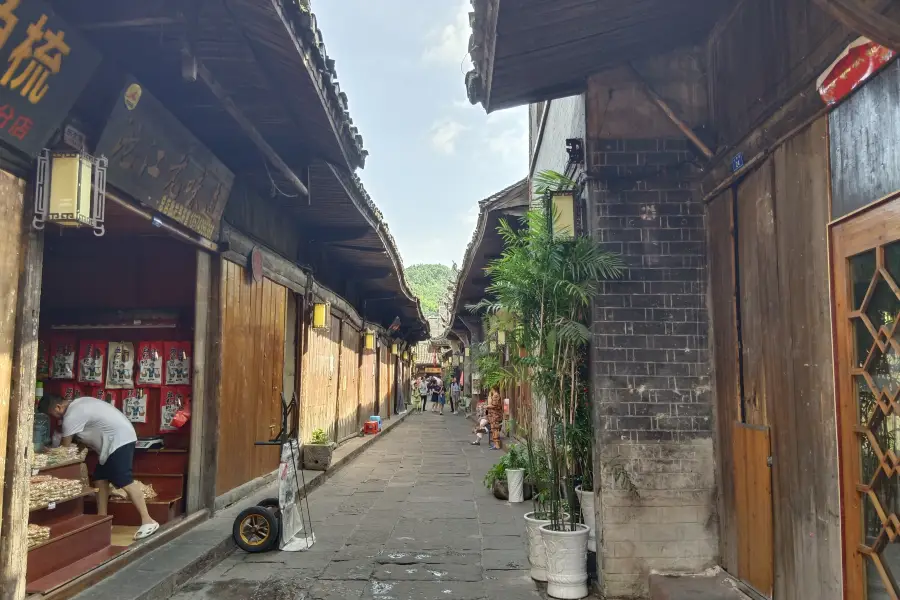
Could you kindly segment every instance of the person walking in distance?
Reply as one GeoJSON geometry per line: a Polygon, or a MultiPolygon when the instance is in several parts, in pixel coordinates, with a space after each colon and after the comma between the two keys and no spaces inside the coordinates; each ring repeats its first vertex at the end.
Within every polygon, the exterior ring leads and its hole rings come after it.
{"type": "Polygon", "coordinates": [[[427,402],[429,391],[427,378],[423,377],[418,381],[418,392],[421,398],[422,403],[421,406],[421,411],[424,412],[427,406],[427,402]]]}
{"type": "Polygon", "coordinates": [[[454,379],[451,383],[450,389],[451,399],[451,414],[458,414],[460,406],[459,404],[460,400],[460,394],[461,392],[459,383],[457,379],[454,379]]]}

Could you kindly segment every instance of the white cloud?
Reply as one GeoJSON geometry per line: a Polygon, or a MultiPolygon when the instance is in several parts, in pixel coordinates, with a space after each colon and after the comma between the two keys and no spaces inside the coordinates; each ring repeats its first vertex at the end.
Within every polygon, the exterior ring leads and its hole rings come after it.
{"type": "Polygon", "coordinates": [[[425,62],[458,65],[462,64],[467,54],[470,34],[469,18],[468,14],[471,8],[470,0],[463,0],[454,16],[453,21],[438,29],[433,30],[427,34],[426,39],[427,45],[424,52],[423,58],[425,62]]]}
{"type": "Polygon", "coordinates": [[[450,119],[444,119],[435,123],[432,127],[430,133],[430,141],[433,148],[438,152],[447,155],[454,154],[459,136],[463,132],[468,128],[460,122],[450,119]]]}

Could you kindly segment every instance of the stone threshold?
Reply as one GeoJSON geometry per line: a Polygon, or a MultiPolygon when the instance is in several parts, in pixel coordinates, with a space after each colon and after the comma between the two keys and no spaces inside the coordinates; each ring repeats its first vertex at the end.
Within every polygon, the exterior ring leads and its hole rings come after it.
{"type": "MultiPolygon", "coordinates": [[[[176,525],[136,546],[130,551],[45,596],[36,595],[27,599],[57,600],[166,600],[189,580],[204,573],[233,552],[236,547],[231,536],[234,518],[244,509],[270,497],[277,497],[277,483],[272,483],[231,506],[218,511],[210,518],[206,510],[187,517],[176,525]]],[[[351,439],[335,450],[330,468],[326,471],[304,471],[305,479],[303,497],[321,485],[365,450],[393,430],[412,413],[408,411],[384,422],[382,432],[377,435],[351,439]]]]}

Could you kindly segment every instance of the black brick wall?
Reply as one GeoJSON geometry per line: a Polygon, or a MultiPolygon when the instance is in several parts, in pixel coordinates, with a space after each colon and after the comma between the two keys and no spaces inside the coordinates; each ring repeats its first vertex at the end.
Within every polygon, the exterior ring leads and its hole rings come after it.
{"type": "Polygon", "coordinates": [[[676,441],[711,436],[713,427],[707,342],[707,316],[705,298],[705,217],[701,199],[691,190],[692,158],[684,141],[669,139],[635,140],[596,140],[588,142],[588,195],[591,235],[606,249],[621,255],[627,270],[620,280],[602,283],[593,308],[592,385],[595,403],[595,421],[603,441],[676,441]]]}

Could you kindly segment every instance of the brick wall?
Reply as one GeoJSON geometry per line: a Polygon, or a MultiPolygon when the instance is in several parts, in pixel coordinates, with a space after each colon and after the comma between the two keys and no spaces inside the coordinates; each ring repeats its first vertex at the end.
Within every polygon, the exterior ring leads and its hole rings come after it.
{"type": "Polygon", "coordinates": [[[598,518],[602,528],[598,566],[607,598],[647,598],[649,571],[696,572],[717,563],[712,402],[710,390],[705,299],[705,224],[702,203],[687,182],[694,173],[686,143],[681,140],[644,140],[588,140],[589,212],[591,234],[603,247],[622,256],[627,270],[620,280],[603,283],[593,308],[592,386],[596,443],[595,472],[599,474],[598,518]]]}

